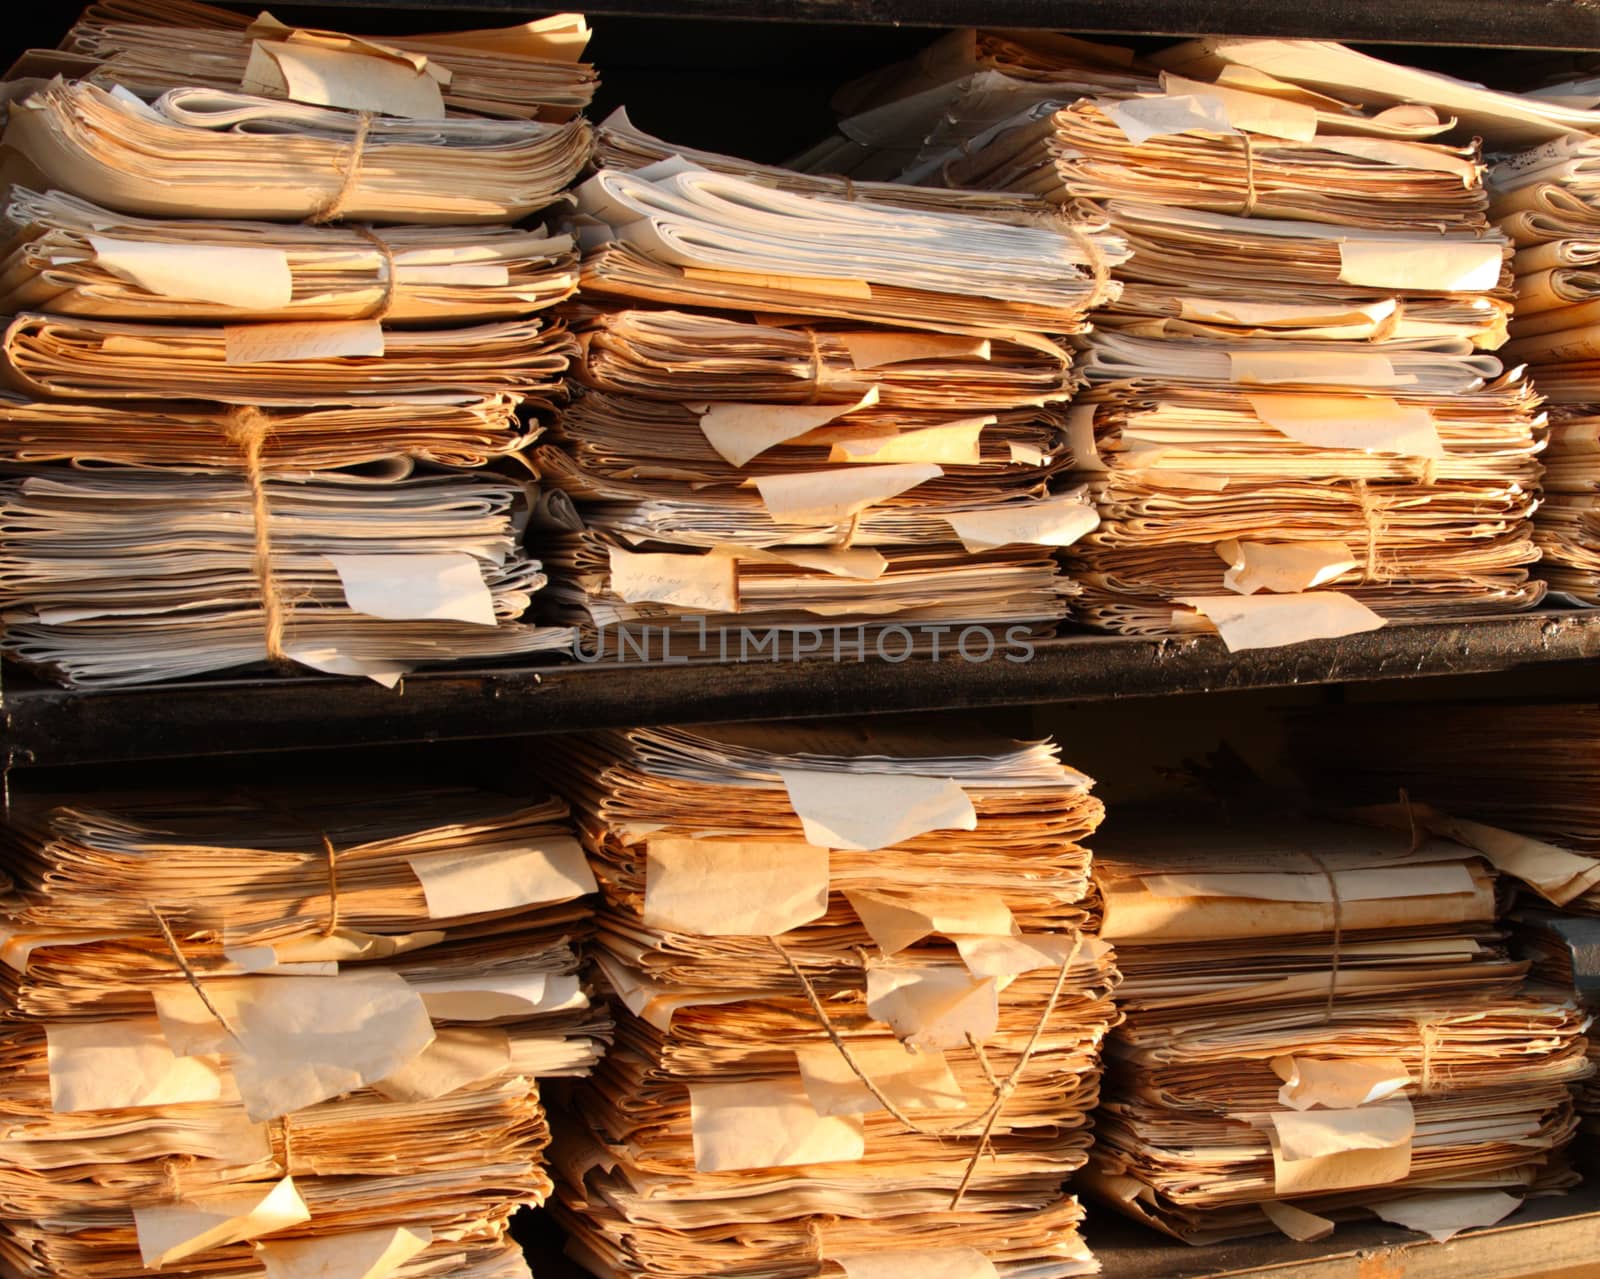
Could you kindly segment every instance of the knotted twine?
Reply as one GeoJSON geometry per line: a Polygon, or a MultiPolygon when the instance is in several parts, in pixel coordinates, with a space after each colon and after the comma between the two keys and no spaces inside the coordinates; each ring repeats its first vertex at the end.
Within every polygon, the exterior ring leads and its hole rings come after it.
{"type": "Polygon", "coordinates": [[[359,116],[356,131],[348,150],[340,185],[331,196],[310,214],[306,221],[313,225],[321,225],[335,220],[342,216],[345,206],[354,192],[358,183],[375,114],[364,110],[359,116]]]}

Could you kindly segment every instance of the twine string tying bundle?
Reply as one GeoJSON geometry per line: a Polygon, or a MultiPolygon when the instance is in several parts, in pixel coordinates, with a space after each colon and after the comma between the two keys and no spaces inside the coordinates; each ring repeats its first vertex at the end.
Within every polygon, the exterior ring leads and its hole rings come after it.
{"type": "Polygon", "coordinates": [[[1242,131],[1238,134],[1242,147],[1245,166],[1244,175],[1245,191],[1242,205],[1238,212],[1238,216],[1247,217],[1253,213],[1256,207],[1258,196],[1255,178],[1255,157],[1252,135],[1248,132],[1242,131]]]}
{"type": "Polygon", "coordinates": [[[355,133],[348,149],[339,187],[306,219],[314,226],[334,221],[341,217],[358,185],[374,120],[374,112],[360,112],[355,133]]]}
{"type": "Polygon", "coordinates": [[[1337,992],[1342,950],[1343,918],[1343,902],[1336,876],[1319,854],[1302,850],[1302,855],[1316,867],[1324,877],[1330,890],[1333,917],[1332,938],[1329,971],[1329,981],[1324,1012],[1324,1021],[1332,1023],[1337,992]]]}
{"type": "Polygon", "coordinates": [[[240,451],[249,488],[254,528],[253,568],[260,597],[266,653],[269,662],[280,663],[288,660],[284,647],[285,607],[273,564],[269,506],[265,483],[263,460],[264,445],[274,426],[272,419],[258,408],[242,406],[232,410],[225,419],[224,428],[228,442],[240,451]]]}

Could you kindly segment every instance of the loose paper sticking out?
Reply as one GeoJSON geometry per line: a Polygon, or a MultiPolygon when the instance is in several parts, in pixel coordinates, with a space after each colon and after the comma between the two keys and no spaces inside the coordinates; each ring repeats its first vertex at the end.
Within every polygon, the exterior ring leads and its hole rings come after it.
{"type": "Polygon", "coordinates": [[[996,1267],[986,1256],[972,1248],[957,1247],[906,1250],[847,1255],[826,1254],[825,1259],[836,1263],[845,1271],[846,1279],[931,1279],[999,1279],[996,1267]]]}
{"type": "Polygon", "coordinates": [[[1268,1201],[1261,1204],[1262,1211],[1275,1226],[1286,1236],[1299,1242],[1313,1242],[1329,1236],[1335,1228],[1335,1222],[1284,1202],[1268,1201]]]}
{"type": "Polygon", "coordinates": [[[944,425],[869,437],[841,440],[833,445],[829,457],[829,462],[876,463],[916,462],[975,466],[981,464],[980,435],[985,426],[993,424],[996,418],[989,416],[944,425]]]}
{"type": "Polygon", "coordinates": [[[340,927],[330,934],[319,931],[253,945],[233,943],[228,930],[224,931],[224,955],[245,972],[325,968],[324,972],[299,972],[291,975],[336,975],[339,963],[387,958],[436,944],[446,938],[442,930],[426,930],[405,934],[375,934],[355,929],[340,927]]]}
{"type": "Polygon", "coordinates": [[[1252,410],[1261,421],[1296,441],[1316,448],[1345,449],[1419,457],[1443,458],[1446,454],[1431,412],[1424,406],[1405,406],[1388,396],[1247,395],[1252,410]]]}
{"type": "Polygon", "coordinates": [[[1215,95],[1203,98],[1188,94],[1129,99],[1124,101],[1097,100],[1095,106],[1118,127],[1133,146],[1141,145],[1153,137],[1195,132],[1230,135],[1238,132],[1229,121],[1223,105],[1215,95]]]}
{"type": "Polygon", "coordinates": [[[180,1057],[172,1052],[155,1017],[99,1022],[51,1022],[46,1024],[47,1054],[52,1110],[59,1113],[218,1101],[224,1097],[225,1073],[219,1056],[180,1057]]]}
{"type": "Polygon", "coordinates": [[[1008,505],[988,510],[952,514],[946,517],[967,551],[978,552],[1014,544],[1069,546],[1099,525],[1099,516],[1094,506],[1071,498],[1053,498],[1008,505]]]}
{"type": "Polygon", "coordinates": [[[39,948],[84,946],[106,941],[127,939],[134,935],[127,933],[78,934],[56,934],[22,933],[10,924],[0,922],[0,962],[14,971],[24,973],[28,971],[32,953],[39,948]]]}
{"type": "Polygon", "coordinates": [[[1339,245],[1341,267],[1339,277],[1342,283],[1400,291],[1451,292],[1486,292],[1498,287],[1506,245],[1501,240],[1467,241],[1431,240],[1423,244],[1416,241],[1342,240],[1339,245]]]}
{"type": "MultiPolygon", "coordinates": [[[[925,1109],[948,1111],[965,1109],[968,1104],[942,1053],[935,1051],[913,1051],[896,1040],[850,1040],[851,1057],[883,1095],[902,1110],[925,1109]]],[[[864,1114],[885,1108],[860,1079],[831,1041],[795,1050],[798,1066],[807,1093],[818,1114],[825,1116],[864,1114]]]]}
{"type": "Polygon", "coordinates": [[[508,1033],[500,1027],[452,1027],[439,1028],[433,1042],[419,1055],[396,1072],[372,1085],[375,1091],[392,1100],[407,1102],[430,1100],[504,1073],[510,1069],[511,1053],[508,1033]]]}
{"type": "Polygon", "coordinates": [[[1014,441],[1008,441],[1009,461],[1013,464],[1032,466],[1043,466],[1047,460],[1046,455],[1035,447],[1014,441]]]}
{"type": "Polygon", "coordinates": [[[740,562],[783,564],[804,568],[834,576],[865,580],[876,580],[884,574],[888,562],[882,554],[869,548],[826,547],[822,548],[795,547],[764,549],[719,545],[712,548],[712,554],[724,554],[740,562]]]}
{"type": "Polygon", "coordinates": [[[688,839],[650,840],[647,845],[644,922],[655,929],[701,936],[769,936],[781,934],[827,914],[829,890],[829,850],[797,842],[730,842],[688,839]]]}
{"type": "Polygon", "coordinates": [[[1522,1201],[1501,1191],[1479,1190],[1473,1191],[1426,1193],[1395,1200],[1368,1203],[1367,1207],[1383,1220],[1428,1235],[1437,1242],[1445,1242],[1467,1228],[1493,1226],[1521,1206],[1522,1201]]]}
{"type": "Polygon", "coordinates": [[[1352,328],[1371,329],[1394,313],[1397,307],[1393,299],[1363,303],[1258,303],[1206,298],[1179,298],[1179,318],[1188,321],[1249,327],[1282,328],[1352,328]]]}
{"type": "Polygon", "coordinates": [[[133,1210],[142,1262],[148,1269],[156,1269],[206,1250],[267,1235],[311,1220],[311,1214],[289,1176],[272,1185],[262,1184],[212,1195],[198,1196],[170,1206],[137,1207],[133,1210]]]}
{"type": "Polygon", "coordinates": [[[896,774],[816,772],[796,769],[778,769],[792,806],[803,823],[806,841],[821,847],[854,850],[874,850],[901,844],[933,830],[975,830],[978,817],[970,799],[953,780],[896,774]]]}
{"type": "Polygon", "coordinates": [[[383,1228],[334,1234],[310,1239],[255,1244],[256,1257],[266,1269],[267,1279],[385,1279],[432,1244],[432,1231],[428,1226],[383,1228]]]}
{"type": "Polygon", "coordinates": [[[608,548],[611,591],[626,602],[672,604],[687,609],[708,613],[736,613],[739,609],[736,561],[732,555],[714,551],[707,554],[639,553],[616,547],[608,548]]]}
{"type": "Polygon", "coordinates": [[[286,646],[286,653],[293,660],[311,668],[329,674],[366,677],[387,688],[394,689],[403,677],[413,669],[410,664],[380,659],[366,659],[346,653],[333,645],[316,645],[292,642],[286,646]]]}
{"type": "Polygon", "coordinates": [[[944,1050],[967,1046],[968,1036],[982,1044],[995,1034],[998,1023],[998,986],[993,979],[974,979],[962,964],[904,964],[892,962],[869,964],[867,975],[868,1015],[889,1025],[901,1039],[918,1048],[944,1050]]]}
{"type": "Polygon", "coordinates": [[[892,332],[882,333],[858,332],[833,335],[845,346],[854,369],[864,371],[895,364],[924,360],[947,360],[974,358],[987,361],[991,356],[991,344],[988,339],[931,333],[892,332]]]}
{"type": "Polygon", "coordinates": [[[745,1082],[691,1085],[689,1089],[693,1145],[697,1172],[716,1172],[860,1160],[864,1154],[864,1122],[857,1116],[820,1116],[812,1105],[800,1075],[745,1082]]]}
{"type": "Polygon", "coordinates": [[[729,464],[740,468],[767,450],[849,414],[875,405],[879,398],[878,388],[872,386],[857,402],[841,405],[785,405],[742,403],[709,403],[702,408],[699,425],[708,442],[729,464]]]}
{"type": "Polygon", "coordinates": [[[1344,1110],[1368,1105],[1392,1097],[1413,1081],[1402,1059],[1391,1057],[1354,1058],[1336,1060],[1291,1056],[1271,1058],[1270,1066],[1284,1083],[1278,1095],[1280,1103],[1296,1110],[1305,1110],[1315,1107],[1344,1110]]]}
{"type": "Polygon", "coordinates": [[[1066,934],[1033,934],[1012,936],[959,935],[952,938],[967,969],[976,977],[1006,979],[1042,969],[1058,970],[1069,961],[1075,948],[1084,959],[1097,959],[1111,948],[1097,938],[1085,936],[1080,939],[1066,934]]]}
{"type": "Polygon", "coordinates": [[[535,847],[520,847],[462,853],[451,851],[407,857],[407,862],[422,886],[430,919],[440,920],[510,910],[529,905],[562,903],[599,890],[581,845],[572,836],[547,836],[535,847]]]}
{"type": "Polygon", "coordinates": [[[895,954],[934,932],[949,936],[960,934],[1007,936],[1020,931],[1004,900],[994,893],[979,893],[933,898],[846,890],[845,895],[872,939],[886,955],[895,954]]]}
{"type": "Polygon", "coordinates": [[[310,104],[415,119],[443,119],[447,113],[439,83],[434,77],[404,61],[318,47],[305,43],[255,40],[241,85],[245,92],[310,104]]]}
{"type": "Polygon", "coordinates": [[[1274,1112],[1271,1117],[1276,1194],[1283,1195],[1385,1184],[1401,1179],[1409,1173],[1415,1120],[1410,1102],[1402,1097],[1355,1109],[1274,1112]]]}
{"type": "Polygon", "coordinates": [[[1174,95],[1190,95],[1205,103],[1216,103],[1226,120],[1238,130],[1300,142],[1308,142],[1316,136],[1318,126],[1317,109],[1308,105],[1261,94],[1195,81],[1163,71],[1161,82],[1165,92],[1174,95]]]}
{"type": "Polygon", "coordinates": [[[250,977],[208,981],[206,995],[239,1039],[232,1039],[191,987],[181,984],[162,987],[154,993],[163,1031],[173,1050],[181,1056],[222,1052],[228,1059],[249,1117],[258,1122],[337,1096],[394,1074],[433,1041],[433,1026],[421,998],[394,972],[356,970],[333,977],[250,977]]]}
{"type": "Polygon", "coordinates": [[[276,249],[124,240],[93,234],[88,238],[99,267],[159,297],[207,302],[256,311],[269,311],[289,306],[293,297],[293,279],[286,251],[276,249]]]}
{"type": "Polygon", "coordinates": [[[1398,375],[1387,356],[1357,352],[1229,351],[1230,377],[1233,382],[1245,385],[1297,385],[1384,388],[1408,385],[1415,381],[1415,377],[1398,375]]]}
{"type": "Polygon", "coordinates": [[[357,357],[380,357],[385,351],[383,330],[377,320],[291,322],[224,326],[225,364],[241,365],[357,357]]]}
{"type": "Polygon", "coordinates": [[[348,606],[357,613],[388,620],[452,620],[489,627],[497,625],[493,599],[476,558],[463,552],[438,554],[338,555],[326,557],[339,574],[348,606]]]}
{"type": "Polygon", "coordinates": [[[1346,544],[1338,541],[1289,542],[1272,544],[1232,540],[1216,543],[1213,549],[1228,566],[1222,582],[1229,589],[1247,596],[1261,590],[1280,594],[1302,592],[1330,581],[1359,566],[1346,544]]]}
{"type": "Polygon", "coordinates": [[[1108,471],[1109,467],[1100,456],[1094,430],[1096,406],[1092,404],[1081,404],[1069,408],[1065,428],[1074,468],[1081,471],[1108,471]]]}
{"type": "Polygon", "coordinates": [[[1581,855],[1551,844],[1475,822],[1441,816],[1427,820],[1429,827],[1480,852],[1501,872],[1521,880],[1554,904],[1564,905],[1600,883],[1600,858],[1581,855]]]}
{"type": "MultiPolygon", "coordinates": [[[[1310,867],[1286,871],[1225,872],[1180,872],[1146,875],[1141,880],[1151,896],[1166,898],[1203,897],[1227,897],[1266,901],[1333,903],[1336,895],[1326,875],[1310,867]]],[[[1446,894],[1472,894],[1476,885],[1470,870],[1461,861],[1445,864],[1351,869],[1332,872],[1340,901],[1351,902],[1446,894]]]]}
{"type": "Polygon", "coordinates": [[[536,1013],[586,1007],[587,1001],[578,978],[572,975],[525,972],[441,980],[418,980],[416,988],[429,1015],[435,1019],[455,1021],[492,1021],[524,1018],[536,1013]]]}
{"type": "Polygon", "coordinates": [[[768,513],[775,521],[792,523],[835,524],[848,519],[857,512],[890,499],[944,474],[939,465],[924,463],[848,467],[838,470],[762,477],[755,482],[768,513]]]}
{"type": "Polygon", "coordinates": [[[1285,645],[1321,638],[1331,638],[1380,629],[1385,620],[1353,597],[1339,592],[1319,590],[1305,593],[1275,595],[1180,597],[1173,602],[1190,607],[1206,617],[1218,630],[1229,652],[1285,645]]]}

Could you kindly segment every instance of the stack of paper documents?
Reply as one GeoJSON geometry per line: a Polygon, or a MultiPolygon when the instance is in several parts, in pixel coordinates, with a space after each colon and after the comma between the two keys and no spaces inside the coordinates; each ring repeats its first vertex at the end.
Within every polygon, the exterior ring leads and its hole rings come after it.
{"type": "Polygon", "coordinates": [[[1511,311],[1511,241],[1488,225],[1478,149],[1421,140],[1451,125],[1431,110],[1369,114],[1329,97],[1266,84],[1210,84],[1165,73],[1162,92],[1080,101],[952,165],[947,177],[1097,205],[1134,251],[1114,272],[1125,287],[1096,317],[1079,366],[1091,385],[1075,405],[1070,437],[1104,521],[1068,555],[1085,588],[1078,614],[1096,625],[1133,633],[1217,629],[1232,650],[1374,630],[1387,619],[1499,613],[1536,604],[1544,587],[1527,572],[1537,555],[1529,519],[1537,503],[1538,417],[1532,392],[1489,351],[1504,344],[1511,311]]]}
{"type": "Polygon", "coordinates": [[[631,171],[604,169],[580,188],[585,287],[629,301],[671,304],[673,310],[618,309],[595,314],[585,333],[581,379],[590,385],[536,457],[547,479],[579,502],[586,529],[549,553],[565,620],[599,631],[637,621],[653,631],[652,654],[672,629],[719,658],[729,629],[778,626],[785,633],[860,625],[900,627],[915,647],[927,647],[922,624],[985,623],[1040,628],[1062,619],[1070,587],[1053,554],[1097,523],[1081,489],[1063,478],[1073,464],[1063,408],[1075,388],[1070,353],[1043,335],[1082,330],[1090,301],[1115,289],[1105,274],[1125,250],[1093,222],[1011,222],[944,209],[911,209],[699,166],[680,157],[631,171]]]}
{"type": "Polygon", "coordinates": [[[881,69],[841,88],[832,103],[842,115],[835,133],[793,160],[794,167],[812,172],[847,174],[854,180],[881,178],[913,183],[930,182],[993,133],[1047,113],[1053,107],[1086,96],[1122,96],[1156,88],[1154,68],[1136,60],[1130,49],[1084,41],[1058,33],[967,29],[951,32],[906,62],[881,69]]]}
{"type": "Polygon", "coordinates": [[[1081,1210],[1060,1183],[1084,1161],[1098,1079],[1098,1044],[1115,1020],[1111,949],[1086,933],[1089,856],[1082,843],[1102,817],[1085,778],[1059,763],[1053,744],[1012,742],[928,725],[877,726],[761,726],[607,733],[563,750],[557,782],[571,794],[604,900],[592,955],[597,972],[622,1006],[616,1047],[554,1123],[558,1215],[570,1233],[569,1253],[597,1275],[819,1275],[837,1265],[853,1277],[928,1272],[968,1279],[1008,1272],[1069,1277],[1098,1269],[1076,1232],[1081,1210]]]}
{"type": "Polygon", "coordinates": [[[382,110],[392,98],[406,105],[420,99],[437,113],[566,121],[589,104],[598,83],[593,67],[580,62],[590,32],[582,15],[564,14],[507,28],[370,39],[331,32],[290,28],[264,12],[255,18],[191,0],[121,0],[91,6],[53,51],[31,50],[12,68],[9,76],[63,74],[106,86],[120,84],[149,100],[172,88],[189,86],[266,91],[319,86],[324,105],[382,110]],[[416,71],[422,69],[433,84],[421,84],[416,71]]]}
{"type": "Polygon", "coordinates": [[[1421,822],[1477,849],[1505,875],[1523,885],[1523,898],[1542,908],[1600,916],[1600,705],[1578,702],[1441,703],[1431,703],[1424,723],[1410,706],[1375,704],[1342,708],[1340,714],[1311,713],[1293,722],[1292,743],[1296,768],[1315,791],[1345,804],[1391,804],[1402,789],[1411,801],[1387,814],[1392,825],[1421,822]]]}
{"type": "MultiPolygon", "coordinates": [[[[1532,962],[1531,977],[1548,986],[1570,991],[1594,1013],[1600,1010],[1600,972],[1596,972],[1595,951],[1600,941],[1600,919],[1535,908],[1522,908],[1516,914],[1515,944],[1519,953],[1532,962]]],[[[1590,1029],[1588,1054],[1596,1070],[1574,1089],[1582,1134],[1580,1141],[1592,1148],[1600,1133],[1600,1037],[1590,1029]]]]}
{"type": "Polygon", "coordinates": [[[28,81],[54,55],[30,54],[13,84],[0,164],[10,179],[0,260],[0,308],[9,314],[0,346],[0,459],[29,469],[0,485],[8,535],[0,575],[5,651],[66,682],[107,685],[154,682],[267,662],[394,682],[418,664],[509,657],[569,647],[571,630],[521,622],[546,575],[522,544],[530,525],[572,525],[569,503],[531,487],[528,467],[510,477],[462,474],[523,452],[567,398],[566,375],[578,342],[548,310],[577,292],[578,246],[562,228],[524,217],[556,205],[588,157],[591,129],[579,114],[591,75],[575,63],[587,31],[579,19],[389,45],[241,17],[183,0],[132,0],[88,12],[53,70],[91,78],[28,81]],[[152,84],[159,49],[179,51],[152,84]],[[538,67],[561,71],[542,89],[538,67]]]}
{"type": "Polygon", "coordinates": [[[551,1187],[542,1165],[548,1132],[535,1077],[588,1074],[610,1035],[609,1017],[589,1000],[572,947],[589,927],[585,896],[596,886],[559,800],[529,805],[466,789],[369,789],[16,796],[0,850],[9,890],[0,900],[7,1030],[1,1035],[0,1256],[8,1273],[30,1276],[241,1274],[306,1279],[339,1273],[525,1279],[529,1272],[507,1228],[518,1203],[539,1203],[551,1187]]]}
{"type": "Polygon", "coordinates": [[[1297,1239],[1321,1238],[1342,1218],[1364,1211],[1441,1236],[1505,1217],[1526,1191],[1574,1184],[1558,1154],[1575,1132],[1571,1085],[1591,1073],[1584,1033],[1589,1019],[1569,992],[1523,986],[1527,965],[1513,959],[1495,925],[1495,875],[1474,849],[1446,839],[1353,825],[1321,825],[1289,820],[1236,825],[1190,820],[1119,825],[1097,854],[1094,874],[1104,900],[1103,937],[1113,942],[1126,979],[1117,998],[1128,1019],[1110,1040],[1107,1089],[1086,1184],[1124,1212],[1197,1244],[1278,1230],[1297,1239]]]}

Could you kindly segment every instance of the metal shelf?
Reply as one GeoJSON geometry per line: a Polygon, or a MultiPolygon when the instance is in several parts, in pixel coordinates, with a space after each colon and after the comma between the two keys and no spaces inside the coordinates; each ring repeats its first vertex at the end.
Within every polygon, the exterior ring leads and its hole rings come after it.
{"type": "Polygon", "coordinates": [[[135,690],[87,692],[12,681],[0,699],[0,749],[18,767],[528,735],[599,727],[1028,705],[1481,673],[1600,657],[1600,613],[1544,611],[1470,622],[1398,625],[1346,638],[1230,655],[1216,637],[1135,638],[1078,634],[1040,642],[1030,662],[914,658],[901,662],[764,661],[741,663],[562,665],[417,673],[392,692],[365,681],[302,677],[203,680],[135,690]]]}
{"type": "MultiPolygon", "coordinates": [[[[591,17],[628,16],[672,19],[725,19],[782,22],[935,27],[982,26],[1054,29],[1086,33],[1177,35],[1219,34],[1311,37],[1363,42],[1571,49],[1600,47],[1600,10],[1589,0],[1503,0],[1492,4],[1477,0],[1346,0],[1323,6],[1291,5],[1278,0],[783,0],[779,3],[756,3],[751,0],[593,0],[578,7],[591,17]]],[[[543,15],[558,6],[519,0],[316,0],[316,7],[430,11],[440,14],[495,14],[516,17],[543,15]]]]}

